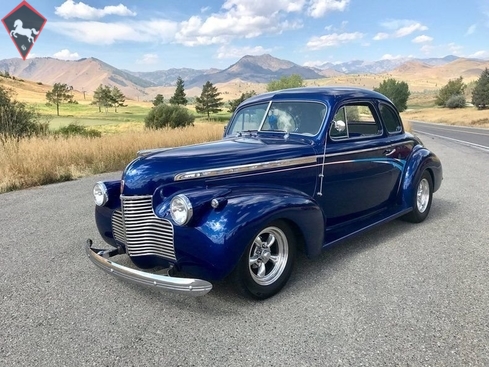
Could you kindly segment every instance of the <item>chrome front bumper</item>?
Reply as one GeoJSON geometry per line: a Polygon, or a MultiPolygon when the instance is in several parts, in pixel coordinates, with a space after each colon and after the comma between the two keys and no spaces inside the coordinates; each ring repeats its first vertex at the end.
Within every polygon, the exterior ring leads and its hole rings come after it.
{"type": "Polygon", "coordinates": [[[109,257],[118,254],[113,252],[97,250],[92,248],[92,242],[89,238],[86,243],[85,248],[86,253],[90,260],[98,267],[108,273],[131,282],[141,285],[156,287],[165,291],[193,296],[202,296],[209,292],[212,288],[212,284],[206,281],[198,279],[182,278],[172,277],[168,275],[160,275],[133,269],[119,264],[109,260],[109,257]]]}

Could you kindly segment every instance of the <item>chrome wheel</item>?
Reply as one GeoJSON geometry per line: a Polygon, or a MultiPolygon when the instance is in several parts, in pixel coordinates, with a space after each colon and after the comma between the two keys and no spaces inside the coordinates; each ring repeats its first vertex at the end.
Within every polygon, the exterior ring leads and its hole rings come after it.
{"type": "Polygon", "coordinates": [[[417,208],[420,213],[424,213],[426,210],[430,201],[430,195],[431,191],[430,189],[430,185],[427,179],[423,178],[419,183],[417,190],[416,201],[417,208]]]}
{"type": "Polygon", "coordinates": [[[425,220],[428,215],[430,211],[432,199],[433,191],[433,183],[432,178],[429,172],[425,170],[422,174],[417,184],[414,188],[412,195],[412,211],[404,216],[403,219],[415,223],[419,223],[425,220]]]}
{"type": "Polygon", "coordinates": [[[260,286],[267,286],[272,284],[280,278],[286,268],[289,252],[289,246],[286,234],[279,227],[267,227],[260,232],[254,240],[250,247],[249,254],[248,269],[252,279],[260,286]]]}

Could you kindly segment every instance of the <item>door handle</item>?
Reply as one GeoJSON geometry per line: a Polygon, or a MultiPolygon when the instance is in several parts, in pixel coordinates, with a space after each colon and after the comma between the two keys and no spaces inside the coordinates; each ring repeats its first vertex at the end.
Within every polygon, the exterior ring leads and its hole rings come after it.
{"type": "Polygon", "coordinates": [[[392,148],[387,148],[389,149],[385,149],[383,152],[384,155],[387,156],[392,155],[390,154],[395,153],[396,149],[392,148]]]}

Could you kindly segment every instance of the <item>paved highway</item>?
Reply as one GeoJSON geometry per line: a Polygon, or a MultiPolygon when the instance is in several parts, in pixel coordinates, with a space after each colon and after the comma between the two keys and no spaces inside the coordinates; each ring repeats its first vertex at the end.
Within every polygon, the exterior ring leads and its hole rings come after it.
{"type": "Polygon", "coordinates": [[[431,135],[420,135],[425,144],[438,154],[444,165],[444,183],[435,195],[430,218],[418,225],[395,221],[325,252],[316,261],[300,257],[290,282],[280,294],[264,302],[257,302],[237,297],[228,283],[217,284],[209,294],[198,299],[162,293],[123,282],[95,268],[85,256],[83,246],[87,236],[100,241],[93,219],[92,186],[97,180],[119,177],[115,173],[0,195],[0,366],[340,366],[489,366],[489,234],[488,230],[489,196],[489,153],[431,135]]]}
{"type": "Polygon", "coordinates": [[[485,128],[480,128],[461,126],[457,126],[441,124],[437,124],[418,121],[410,121],[414,133],[423,134],[432,137],[442,137],[454,143],[466,145],[485,151],[489,151],[489,129],[485,128]]]}

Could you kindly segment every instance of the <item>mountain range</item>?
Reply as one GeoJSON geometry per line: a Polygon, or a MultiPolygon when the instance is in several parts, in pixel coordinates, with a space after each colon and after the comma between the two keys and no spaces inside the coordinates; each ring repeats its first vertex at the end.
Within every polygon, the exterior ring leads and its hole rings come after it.
{"type": "Polygon", "coordinates": [[[215,84],[236,83],[264,83],[293,74],[298,74],[307,80],[316,80],[358,74],[391,74],[396,75],[410,74],[419,75],[421,71],[429,74],[438,73],[448,78],[466,75],[473,77],[479,75],[485,67],[489,67],[489,60],[466,59],[451,55],[441,58],[380,60],[372,62],[357,60],[341,63],[324,63],[314,67],[302,66],[289,61],[276,58],[268,54],[256,56],[247,55],[225,69],[210,69],[200,70],[185,68],[139,72],[118,69],[96,58],[85,58],[74,61],[66,61],[53,58],[35,58],[24,60],[17,58],[0,60],[0,71],[7,71],[10,75],[46,84],[65,83],[80,91],[91,93],[101,84],[116,86],[128,97],[133,99],[137,98],[152,99],[156,93],[164,93],[170,87],[174,87],[178,76],[184,80],[186,90],[194,89],[194,95],[208,80],[215,84]]]}

